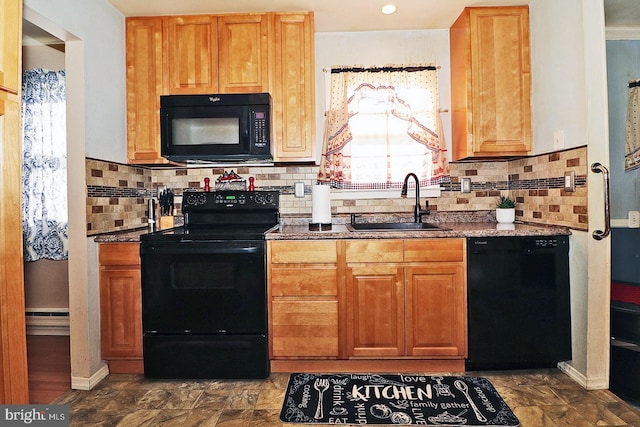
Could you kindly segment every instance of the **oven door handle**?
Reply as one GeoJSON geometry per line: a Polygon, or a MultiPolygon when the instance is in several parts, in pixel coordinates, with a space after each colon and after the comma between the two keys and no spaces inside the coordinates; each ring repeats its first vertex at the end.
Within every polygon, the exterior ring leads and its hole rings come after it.
{"type": "MultiPolygon", "coordinates": [[[[174,254],[178,255],[189,254],[256,254],[264,249],[260,246],[245,246],[239,247],[217,246],[199,246],[181,245],[178,249],[174,246],[170,247],[154,247],[151,251],[143,253],[164,254],[174,254]]],[[[195,243],[193,242],[202,243],[207,243],[202,241],[190,241],[184,240],[181,242],[195,243]]]]}

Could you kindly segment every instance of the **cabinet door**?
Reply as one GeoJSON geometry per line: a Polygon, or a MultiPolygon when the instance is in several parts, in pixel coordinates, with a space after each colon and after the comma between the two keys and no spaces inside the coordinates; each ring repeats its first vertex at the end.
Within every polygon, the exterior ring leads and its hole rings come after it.
{"type": "Polygon", "coordinates": [[[196,15],[192,16],[179,16],[169,17],[167,21],[167,45],[165,62],[167,66],[168,84],[166,92],[170,94],[211,93],[218,93],[218,55],[217,32],[217,17],[209,15],[196,15]]]}
{"type": "Polygon", "coordinates": [[[276,161],[315,161],[315,123],[314,76],[313,13],[276,13],[273,17],[273,30],[271,36],[273,57],[271,61],[272,65],[271,91],[273,98],[273,120],[275,148],[274,156],[276,161]]]}
{"type": "Polygon", "coordinates": [[[141,293],[140,272],[139,268],[104,267],[100,274],[101,335],[102,355],[103,359],[118,358],[127,358],[142,357],[141,293]]]}
{"type": "Polygon", "coordinates": [[[528,7],[498,8],[489,11],[484,8],[472,8],[470,17],[471,33],[472,84],[473,98],[473,152],[485,154],[526,154],[531,148],[531,87],[529,41],[529,20],[528,7]]]}
{"type": "Polygon", "coordinates": [[[0,0],[0,14],[2,17],[2,26],[0,29],[0,89],[16,94],[21,83],[21,39],[22,29],[21,25],[22,5],[22,0],[0,0]]]}
{"type": "Polygon", "coordinates": [[[0,328],[0,342],[3,346],[0,352],[0,402],[22,404],[29,402],[26,342],[25,329],[22,236],[21,207],[21,168],[22,162],[21,113],[19,96],[0,91],[0,161],[2,165],[0,171],[0,298],[2,317],[2,328],[0,328]]]}
{"type": "Polygon", "coordinates": [[[365,357],[378,356],[404,356],[404,299],[403,268],[394,265],[376,264],[368,264],[346,268],[347,320],[347,346],[348,356],[361,356],[365,357]]]}
{"type": "Polygon", "coordinates": [[[525,155],[530,152],[532,136],[531,125],[531,83],[529,41],[529,14],[527,6],[491,7],[465,8],[450,30],[452,127],[453,160],[469,158],[525,155]]]}
{"type": "Polygon", "coordinates": [[[162,89],[162,18],[128,18],[126,22],[126,49],[127,123],[127,146],[129,163],[143,164],[148,163],[168,163],[161,157],[160,146],[160,122],[159,118],[160,102],[160,96],[162,89]]]}
{"type": "Polygon", "coordinates": [[[218,17],[219,91],[225,93],[254,92],[268,92],[268,20],[266,14],[250,14],[246,15],[230,15],[218,17]]]}
{"type": "Polygon", "coordinates": [[[407,355],[413,356],[460,357],[466,355],[466,292],[464,266],[462,263],[434,263],[423,266],[406,268],[406,327],[407,355]]]}

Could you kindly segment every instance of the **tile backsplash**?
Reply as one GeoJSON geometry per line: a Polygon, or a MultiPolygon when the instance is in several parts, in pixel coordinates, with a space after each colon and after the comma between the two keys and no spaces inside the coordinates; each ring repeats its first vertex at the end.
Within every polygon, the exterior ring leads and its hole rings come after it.
{"type": "MultiPolygon", "coordinates": [[[[431,211],[494,211],[499,194],[508,194],[517,201],[516,220],[535,223],[560,225],[582,230],[587,230],[587,171],[586,146],[564,151],[507,161],[457,162],[451,164],[451,183],[441,185],[440,197],[427,197],[431,211]],[[569,171],[575,172],[576,192],[564,191],[564,174],[569,171]],[[463,176],[471,178],[471,193],[460,193],[460,180],[463,176]]],[[[125,165],[87,158],[86,163],[87,193],[87,235],[141,228],[147,225],[147,199],[156,196],[159,187],[173,188],[176,195],[176,211],[179,215],[182,191],[189,189],[204,189],[204,178],[210,178],[212,190],[216,178],[224,172],[225,168],[172,168],[152,169],[148,167],[125,165]]],[[[243,178],[255,177],[255,189],[276,190],[281,192],[280,210],[283,218],[311,217],[311,187],[316,181],[318,166],[302,166],[245,167],[233,168],[243,178]],[[294,198],[293,187],[295,182],[304,182],[305,198],[294,198]]],[[[332,215],[345,216],[351,213],[404,213],[411,214],[414,202],[412,197],[403,199],[398,196],[384,199],[332,199],[332,215]]]]}

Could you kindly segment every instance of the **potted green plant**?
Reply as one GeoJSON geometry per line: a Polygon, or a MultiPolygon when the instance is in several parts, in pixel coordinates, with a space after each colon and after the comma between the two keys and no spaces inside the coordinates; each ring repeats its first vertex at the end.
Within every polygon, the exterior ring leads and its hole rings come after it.
{"type": "Polygon", "coordinates": [[[496,210],[496,218],[498,223],[513,223],[515,219],[515,212],[516,202],[512,199],[507,196],[502,195],[499,199],[496,210]]]}

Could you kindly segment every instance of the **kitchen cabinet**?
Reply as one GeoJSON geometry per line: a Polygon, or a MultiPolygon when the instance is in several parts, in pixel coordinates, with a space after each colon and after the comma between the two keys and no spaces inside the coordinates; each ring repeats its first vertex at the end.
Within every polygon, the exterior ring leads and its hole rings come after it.
{"type": "Polygon", "coordinates": [[[196,15],[167,17],[166,46],[166,82],[163,94],[192,94],[262,92],[268,87],[268,58],[267,35],[268,23],[266,14],[251,14],[247,15],[196,15]]]}
{"type": "Polygon", "coordinates": [[[320,241],[268,241],[269,324],[270,358],[335,358],[339,356],[338,309],[338,291],[339,287],[336,240],[324,240],[320,241]]]}
{"type": "Polygon", "coordinates": [[[314,52],[313,13],[274,13],[273,18],[273,33],[271,38],[273,57],[271,61],[273,70],[270,91],[273,97],[273,138],[275,142],[274,159],[281,162],[292,161],[315,161],[315,139],[314,52]]]}
{"type": "Polygon", "coordinates": [[[107,361],[111,373],[143,373],[141,294],[141,279],[139,249],[139,243],[128,243],[100,243],[99,249],[100,299],[101,331],[101,342],[102,358],[107,361]]]}
{"type": "Polygon", "coordinates": [[[218,17],[209,15],[195,15],[193,16],[173,16],[166,18],[167,26],[167,44],[165,64],[167,68],[167,81],[163,94],[189,94],[218,93],[218,32],[217,28],[218,17]]]}
{"type": "Polygon", "coordinates": [[[269,328],[272,360],[285,359],[363,360],[368,359],[463,359],[466,355],[466,298],[465,239],[378,239],[328,240],[280,240],[268,241],[269,328]]]}
{"type": "Polygon", "coordinates": [[[155,17],[151,18],[126,18],[126,60],[127,116],[127,153],[129,162],[139,164],[169,163],[161,156],[160,147],[160,123],[159,119],[160,103],[159,97],[162,92],[163,78],[162,66],[163,62],[163,18],[155,17]]]}
{"type": "Polygon", "coordinates": [[[272,142],[275,161],[313,161],[315,130],[313,60],[313,13],[260,13],[127,18],[127,96],[128,162],[136,164],[168,163],[160,154],[159,96],[171,94],[245,93],[271,92],[273,99],[272,117],[274,130],[272,142]]]}
{"type": "Polygon", "coordinates": [[[531,150],[532,133],[531,126],[531,78],[528,5],[508,7],[466,7],[450,29],[452,112],[452,130],[453,160],[527,155],[531,150]]]}
{"type": "Polygon", "coordinates": [[[347,356],[352,357],[393,357],[462,358],[466,355],[466,289],[463,239],[408,239],[404,240],[350,240],[345,243],[346,272],[345,276],[346,304],[347,356]]]}
{"type": "Polygon", "coordinates": [[[0,254],[0,312],[2,316],[2,325],[0,332],[0,401],[4,404],[25,404],[29,402],[26,340],[22,242],[21,199],[22,132],[21,121],[21,101],[20,96],[21,70],[22,0],[0,0],[0,161],[2,165],[0,169],[0,254]]]}
{"type": "Polygon", "coordinates": [[[268,44],[268,14],[255,14],[243,15],[226,15],[218,18],[218,30],[219,42],[218,46],[219,60],[219,93],[256,93],[269,91],[268,44]]]}
{"type": "Polygon", "coordinates": [[[22,2],[19,0],[0,0],[0,15],[4,17],[0,31],[0,90],[16,94],[21,85],[21,20],[22,2]]]}
{"type": "Polygon", "coordinates": [[[0,10],[3,16],[2,25],[0,29],[0,90],[15,94],[17,94],[21,84],[21,21],[22,1],[18,0],[0,0],[0,10]]]}

